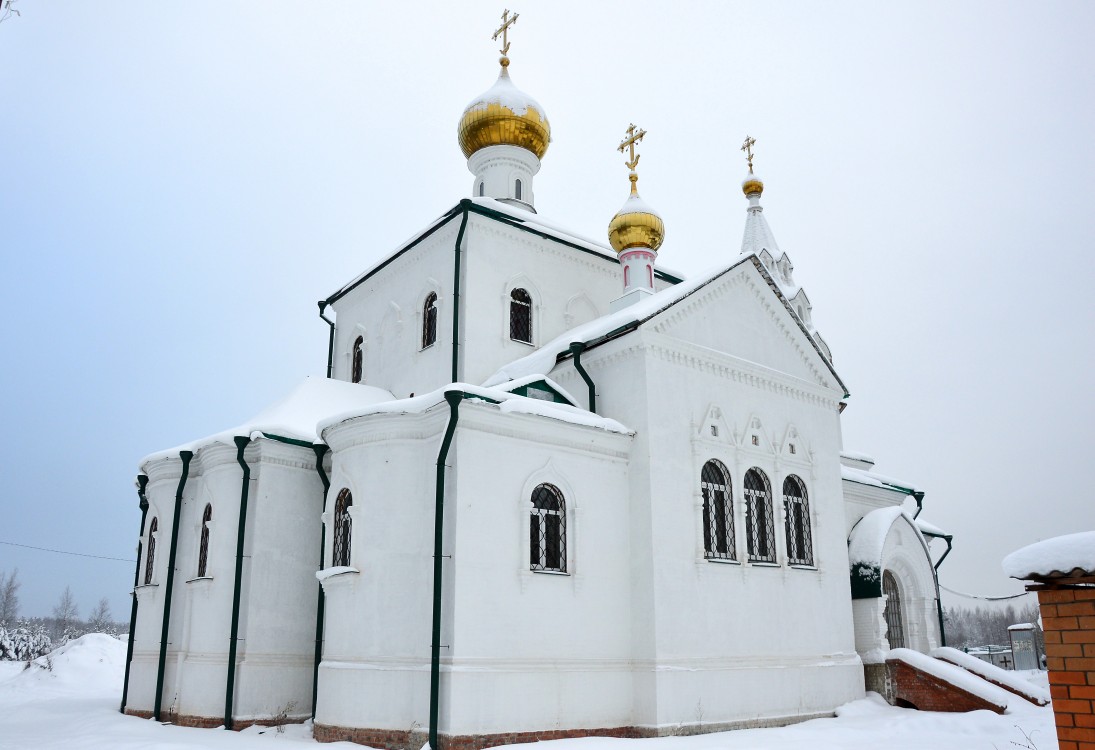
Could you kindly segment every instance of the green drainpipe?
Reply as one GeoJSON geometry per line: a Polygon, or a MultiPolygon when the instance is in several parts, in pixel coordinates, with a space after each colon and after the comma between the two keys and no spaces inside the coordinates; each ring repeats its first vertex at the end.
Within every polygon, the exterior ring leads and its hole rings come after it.
{"type": "MultiPolygon", "coordinates": [[[[322,656],[323,635],[324,629],[325,596],[322,584],[317,582],[318,588],[317,614],[314,657],[312,703],[311,718],[315,719],[318,694],[318,672],[322,656]]],[[[324,504],[330,487],[330,481],[323,467],[324,457],[328,449],[327,445],[313,444],[313,449],[316,455],[316,468],[323,486],[323,498],[324,504]]],[[[321,522],[320,537],[319,571],[323,569],[325,553],[324,532],[321,522]]],[[[321,504],[321,514],[323,509],[321,504]]]]}
{"type": "Polygon", "coordinates": [[[472,202],[464,198],[461,202],[463,213],[454,248],[455,257],[454,262],[453,322],[452,333],[453,348],[451,370],[451,382],[459,382],[459,320],[461,285],[461,247],[469,215],[468,208],[472,202]]]}
{"type": "Polygon", "coordinates": [[[143,541],[148,504],[145,492],[149,479],[146,475],[140,474],[137,478],[137,488],[141,513],[140,535],[138,540],[134,581],[134,591],[132,592],[131,613],[125,670],[123,685],[123,691],[120,708],[120,712],[124,714],[127,701],[130,672],[134,646],[134,637],[138,606],[135,589],[139,585],[140,577],[140,569],[143,541]]]}
{"type": "Polygon", "coordinates": [[[940,631],[941,645],[946,647],[946,642],[943,611],[941,603],[941,596],[939,588],[938,575],[937,571],[939,567],[950,552],[952,548],[953,535],[944,535],[939,538],[943,538],[947,544],[947,549],[934,566],[934,572],[937,596],[936,600],[937,604],[937,612],[939,621],[940,631]]]}
{"type": "Polygon", "coordinates": [[[319,317],[329,325],[329,339],[327,363],[327,373],[326,377],[330,380],[333,376],[333,353],[335,334],[335,323],[324,315],[325,310],[329,303],[322,300],[317,303],[319,308],[319,317]]]}
{"type": "Polygon", "coordinates": [[[586,344],[581,342],[575,342],[570,344],[570,351],[572,355],[575,368],[586,384],[588,389],[588,395],[589,411],[596,414],[596,393],[595,384],[581,363],[580,357],[582,352],[586,349],[586,344]]]}
{"type": "Polygon", "coordinates": [[[444,396],[450,407],[450,415],[448,424],[438,456],[436,464],[435,523],[434,545],[431,664],[431,680],[429,726],[429,745],[432,750],[439,750],[438,737],[439,685],[440,679],[439,660],[441,629],[442,583],[443,523],[446,461],[455,431],[459,415],[458,408],[464,394],[458,391],[447,391],[444,396]]]}
{"type": "Polygon", "coordinates": [[[165,588],[161,639],[158,663],[155,699],[153,717],[157,722],[161,719],[162,695],[165,672],[174,575],[177,554],[178,536],[183,492],[188,476],[190,463],[194,452],[184,450],[179,453],[182,464],[182,471],[177,489],[171,531],[172,535],[165,588]]]}
{"type": "Polygon", "coordinates": [[[233,729],[233,704],[241,593],[244,543],[250,478],[250,469],[244,457],[244,452],[250,441],[249,437],[235,436],[234,441],[237,447],[237,461],[241,466],[243,474],[241,489],[233,599],[227,672],[224,724],[227,730],[233,729]]]}

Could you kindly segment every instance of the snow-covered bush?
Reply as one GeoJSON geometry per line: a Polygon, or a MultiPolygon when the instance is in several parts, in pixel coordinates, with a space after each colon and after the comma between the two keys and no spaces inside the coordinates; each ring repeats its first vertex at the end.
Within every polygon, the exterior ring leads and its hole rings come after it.
{"type": "Polygon", "coordinates": [[[40,620],[20,620],[14,628],[9,630],[0,628],[0,660],[30,661],[48,653],[52,650],[53,645],[45,624],[40,620]]]}

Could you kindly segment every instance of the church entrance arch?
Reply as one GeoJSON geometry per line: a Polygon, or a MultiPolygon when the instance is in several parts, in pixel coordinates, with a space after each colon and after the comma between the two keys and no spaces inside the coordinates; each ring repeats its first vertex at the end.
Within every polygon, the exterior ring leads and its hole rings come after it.
{"type": "Polygon", "coordinates": [[[886,635],[890,648],[906,648],[904,632],[900,588],[896,578],[891,571],[886,570],[883,575],[882,587],[885,600],[884,617],[886,624],[886,635]]]}

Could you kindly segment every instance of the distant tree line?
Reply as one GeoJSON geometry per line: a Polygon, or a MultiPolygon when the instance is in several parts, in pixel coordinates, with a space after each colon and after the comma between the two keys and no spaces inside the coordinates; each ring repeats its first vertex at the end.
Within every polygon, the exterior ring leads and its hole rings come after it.
{"type": "Polygon", "coordinates": [[[991,645],[1010,647],[1009,626],[1020,623],[1037,623],[1039,615],[1038,605],[1033,602],[1017,606],[1010,604],[1004,607],[987,607],[977,606],[973,608],[952,607],[944,609],[944,621],[947,645],[960,649],[991,645]]]}
{"type": "Polygon", "coordinates": [[[29,661],[46,654],[71,640],[92,632],[117,636],[121,625],[114,621],[107,598],[103,597],[85,620],[81,619],[70,587],[66,586],[50,617],[20,618],[18,592],[21,585],[17,578],[18,570],[14,569],[9,575],[0,570],[0,660],[29,661]]]}

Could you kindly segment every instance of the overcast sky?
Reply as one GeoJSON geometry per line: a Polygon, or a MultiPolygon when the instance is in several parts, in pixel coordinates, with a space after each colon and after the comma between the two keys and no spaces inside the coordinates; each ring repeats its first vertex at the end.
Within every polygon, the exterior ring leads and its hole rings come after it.
{"type": "MultiPolygon", "coordinates": [[[[689,276],[738,255],[745,215],[743,137],[753,135],[767,220],[815,306],[813,316],[852,395],[843,417],[845,448],[874,455],[878,471],[912,481],[926,491],[924,518],[954,534],[956,548],[939,571],[944,586],[985,595],[1022,591],[999,570],[1003,555],[1038,539],[1095,527],[1095,501],[1086,490],[1093,417],[1091,386],[1095,228],[1091,182],[1095,169],[1095,4],[1088,2],[746,3],[525,1],[511,38],[512,78],[546,108],[554,138],[536,182],[537,207],[545,217],[599,240],[629,190],[617,145],[630,121],[648,130],[640,165],[642,196],[662,214],[668,231],[659,261],[689,276]]],[[[454,133],[462,109],[497,77],[497,46],[489,38],[504,6],[494,2],[49,2],[18,0],[22,15],[0,23],[0,327],[4,356],[0,541],[121,558],[133,557],[140,517],[133,480],[141,456],[238,424],[310,374],[324,374],[327,338],[315,304],[469,193],[472,183],[454,133]]],[[[0,545],[0,571],[19,567],[24,614],[47,614],[68,583],[84,613],[107,595],[119,620],[126,618],[134,565],[0,545]]]]}

